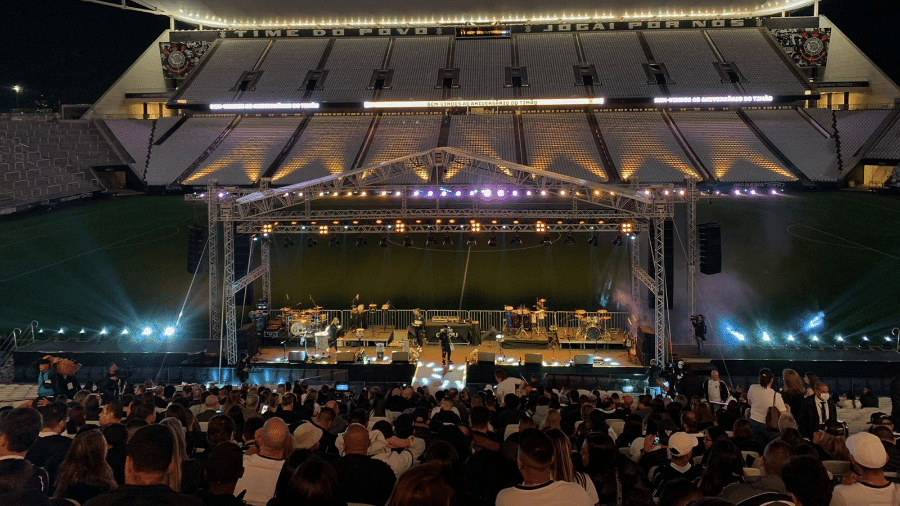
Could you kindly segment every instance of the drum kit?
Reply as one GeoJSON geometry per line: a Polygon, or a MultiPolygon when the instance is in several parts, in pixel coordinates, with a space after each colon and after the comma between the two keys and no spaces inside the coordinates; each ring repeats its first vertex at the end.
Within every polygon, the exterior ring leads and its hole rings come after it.
{"type": "Polygon", "coordinates": [[[592,341],[603,340],[611,340],[612,336],[607,323],[612,319],[607,310],[600,310],[595,313],[579,309],[575,311],[575,319],[579,322],[576,336],[583,339],[592,341]]]}
{"type": "Polygon", "coordinates": [[[328,317],[321,306],[317,306],[312,308],[304,310],[296,310],[287,307],[281,309],[281,313],[284,324],[289,330],[292,336],[298,337],[313,334],[326,328],[328,324],[328,317]]]}
{"type": "Polygon", "coordinates": [[[504,311],[506,311],[506,321],[507,333],[514,335],[527,334],[533,331],[539,334],[546,334],[547,309],[543,306],[547,299],[538,299],[534,311],[527,309],[523,304],[517,308],[509,305],[504,306],[504,311]]]}

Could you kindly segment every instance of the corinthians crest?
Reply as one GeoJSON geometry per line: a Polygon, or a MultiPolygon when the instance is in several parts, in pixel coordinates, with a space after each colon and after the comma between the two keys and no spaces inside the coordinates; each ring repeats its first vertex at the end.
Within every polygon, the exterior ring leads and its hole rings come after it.
{"type": "Polygon", "coordinates": [[[194,41],[190,42],[164,42],[160,43],[160,56],[165,78],[170,79],[178,79],[185,78],[198,63],[209,47],[211,43],[207,41],[194,41]]]}
{"type": "Polygon", "coordinates": [[[786,52],[797,65],[802,67],[825,66],[830,42],[831,28],[808,28],[806,29],[773,29],[772,34],[786,52]]]}

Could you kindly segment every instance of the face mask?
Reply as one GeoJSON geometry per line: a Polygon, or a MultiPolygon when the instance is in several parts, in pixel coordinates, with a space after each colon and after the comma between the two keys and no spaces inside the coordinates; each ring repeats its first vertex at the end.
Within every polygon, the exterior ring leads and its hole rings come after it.
{"type": "Polygon", "coordinates": [[[829,393],[825,392],[827,393],[823,393],[819,394],[820,400],[825,401],[827,401],[829,398],[829,393]]]}

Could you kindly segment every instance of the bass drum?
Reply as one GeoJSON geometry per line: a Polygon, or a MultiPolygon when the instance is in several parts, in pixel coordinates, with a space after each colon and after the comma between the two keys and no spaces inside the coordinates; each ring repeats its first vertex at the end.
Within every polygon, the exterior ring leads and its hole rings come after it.
{"type": "Polygon", "coordinates": [[[591,325],[586,329],[585,334],[586,338],[589,340],[595,341],[599,339],[601,335],[601,330],[595,325],[591,325]]]}

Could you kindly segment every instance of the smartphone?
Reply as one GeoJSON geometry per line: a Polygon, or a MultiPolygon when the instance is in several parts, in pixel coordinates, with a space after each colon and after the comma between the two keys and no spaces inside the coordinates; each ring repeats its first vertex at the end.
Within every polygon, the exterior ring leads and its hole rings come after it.
{"type": "Polygon", "coordinates": [[[335,386],[335,390],[338,391],[348,391],[349,389],[349,384],[336,384],[335,386]]]}
{"type": "Polygon", "coordinates": [[[261,414],[265,414],[268,411],[269,407],[268,405],[263,405],[261,410],[261,414]]]}

